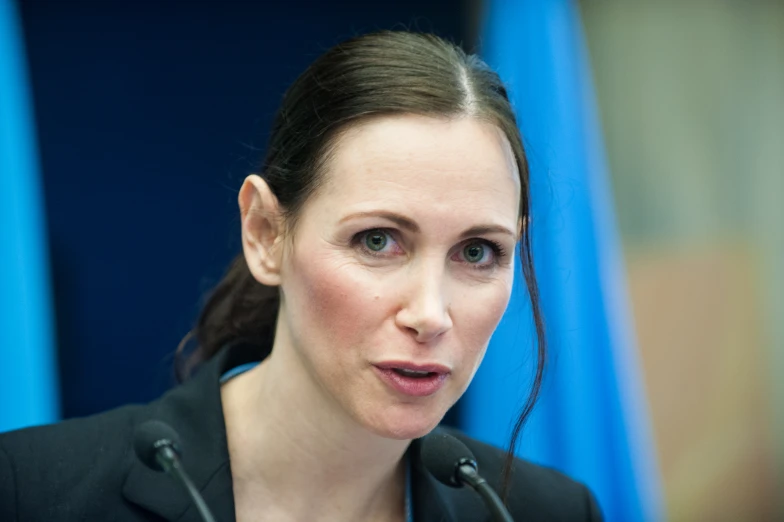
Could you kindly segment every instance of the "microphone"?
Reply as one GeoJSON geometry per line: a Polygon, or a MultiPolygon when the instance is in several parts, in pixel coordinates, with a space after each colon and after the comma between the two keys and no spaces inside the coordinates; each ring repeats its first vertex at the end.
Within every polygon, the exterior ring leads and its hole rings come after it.
{"type": "Polygon", "coordinates": [[[480,495],[494,519],[499,522],[514,522],[508,511],[492,487],[479,475],[476,460],[470,449],[462,442],[456,438],[444,432],[431,432],[422,439],[420,443],[419,456],[422,463],[435,478],[447,486],[458,488],[468,485],[480,495]]]}
{"type": "Polygon", "coordinates": [[[164,422],[153,420],[142,423],[136,430],[134,436],[134,447],[136,455],[143,464],[154,471],[164,472],[174,477],[185,487],[196,506],[204,522],[215,522],[215,519],[200,493],[182,466],[180,459],[181,452],[179,436],[175,430],[164,422]]]}

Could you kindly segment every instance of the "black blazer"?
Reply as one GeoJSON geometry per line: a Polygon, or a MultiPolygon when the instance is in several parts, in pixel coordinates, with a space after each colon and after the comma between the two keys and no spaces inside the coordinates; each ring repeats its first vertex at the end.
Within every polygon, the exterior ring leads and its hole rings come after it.
{"type": "MultiPolygon", "coordinates": [[[[137,460],[132,446],[135,427],[149,419],[159,419],[169,424],[180,434],[185,465],[218,521],[233,521],[235,516],[231,473],[220,393],[219,377],[226,371],[241,363],[253,360],[253,352],[243,347],[228,348],[203,366],[195,376],[148,405],[128,406],[90,417],[65,421],[55,425],[25,429],[0,435],[0,522],[57,521],[200,521],[198,514],[181,485],[165,474],[151,471],[137,460]]],[[[590,490],[555,471],[520,460],[516,462],[509,504],[510,512],[516,521],[601,521],[601,516],[590,490]]],[[[415,463],[412,468],[413,509],[416,522],[461,522],[490,520],[485,507],[472,491],[445,487],[415,463]]],[[[498,490],[504,452],[455,432],[475,454],[483,476],[498,490]]]]}

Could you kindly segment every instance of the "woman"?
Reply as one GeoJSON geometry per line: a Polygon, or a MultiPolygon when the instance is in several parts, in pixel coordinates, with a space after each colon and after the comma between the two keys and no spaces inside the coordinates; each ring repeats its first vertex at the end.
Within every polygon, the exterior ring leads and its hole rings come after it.
{"type": "MultiPolygon", "coordinates": [[[[198,520],[196,512],[178,483],[143,466],[132,453],[133,429],[148,419],[161,419],[180,433],[188,470],[219,520],[332,521],[483,520],[488,514],[471,492],[447,488],[436,482],[410,455],[411,441],[430,433],[467,388],[509,301],[514,275],[514,251],[518,241],[539,339],[537,386],[516,426],[515,437],[535,400],[543,362],[544,340],[526,223],[529,214],[528,171],[513,113],[501,81],[480,60],[433,36],[399,32],[381,32],[356,38],[328,51],[307,69],[287,91],[275,121],[261,174],[248,176],[239,192],[243,250],[209,300],[192,335],[199,347],[184,364],[185,383],[150,405],[126,407],[89,418],[7,434],[0,438],[0,520],[198,520]]],[[[551,470],[541,468],[459,435],[475,454],[485,478],[505,493],[512,516],[519,520],[600,520],[598,510],[588,489],[551,470]]]]}

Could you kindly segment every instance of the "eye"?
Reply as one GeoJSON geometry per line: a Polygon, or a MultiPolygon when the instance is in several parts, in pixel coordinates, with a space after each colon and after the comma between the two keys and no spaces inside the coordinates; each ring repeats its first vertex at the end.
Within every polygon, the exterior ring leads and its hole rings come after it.
{"type": "Polygon", "coordinates": [[[487,240],[472,240],[464,245],[456,255],[458,260],[465,263],[476,269],[487,269],[492,268],[498,265],[501,258],[505,257],[505,252],[502,246],[495,242],[487,240]]]}
{"type": "Polygon", "coordinates": [[[387,243],[387,235],[384,231],[376,230],[367,233],[364,238],[364,244],[368,249],[373,251],[378,252],[383,250],[387,243]]]}
{"type": "Polygon", "coordinates": [[[390,232],[385,229],[371,229],[356,234],[353,241],[354,245],[367,255],[379,257],[382,256],[394,255],[401,252],[401,250],[390,232]]]}
{"type": "Polygon", "coordinates": [[[486,252],[485,246],[476,243],[465,246],[463,250],[463,255],[466,260],[470,263],[477,263],[481,262],[486,252]]]}

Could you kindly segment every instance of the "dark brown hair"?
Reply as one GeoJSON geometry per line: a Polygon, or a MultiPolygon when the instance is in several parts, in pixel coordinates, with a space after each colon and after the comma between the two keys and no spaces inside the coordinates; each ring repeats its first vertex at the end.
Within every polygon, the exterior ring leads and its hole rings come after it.
{"type": "MultiPolygon", "coordinates": [[[[278,199],[287,223],[292,227],[303,204],[319,187],[331,149],[340,133],[370,117],[395,114],[414,114],[440,118],[471,117],[492,123],[503,131],[514,153],[522,187],[519,211],[526,223],[530,222],[529,179],[527,161],[513,111],[506,90],[499,77],[476,56],[467,54],[458,47],[435,36],[401,31],[382,31],[354,38],[330,49],[302,73],[286,92],[274,121],[266,155],[260,173],[278,199]]],[[[178,368],[178,378],[182,379],[198,364],[212,357],[227,344],[237,342],[269,346],[274,333],[279,303],[278,288],[263,286],[252,277],[242,253],[234,261],[207,301],[195,327],[181,343],[178,356],[189,339],[197,340],[197,348],[178,368]]],[[[532,256],[529,227],[525,225],[520,242],[522,272],[527,286],[537,337],[537,366],[532,389],[513,428],[504,475],[504,491],[508,489],[515,446],[522,428],[538,397],[545,363],[546,343],[532,256]]]]}

